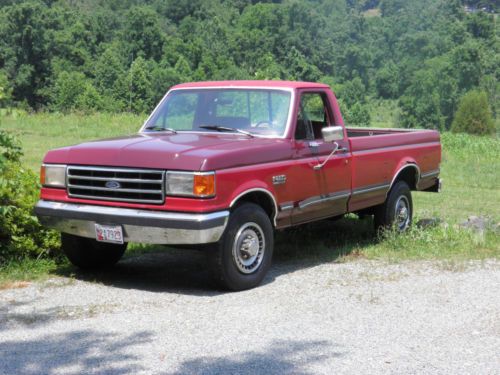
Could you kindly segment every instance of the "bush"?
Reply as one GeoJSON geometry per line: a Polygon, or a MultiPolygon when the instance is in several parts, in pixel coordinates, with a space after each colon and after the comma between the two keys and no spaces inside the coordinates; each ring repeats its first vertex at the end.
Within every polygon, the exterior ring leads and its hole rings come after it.
{"type": "Polygon", "coordinates": [[[43,256],[52,255],[59,246],[59,241],[57,233],[43,228],[33,214],[33,207],[38,197],[38,191],[39,187],[36,174],[22,167],[20,160],[22,153],[15,139],[4,131],[0,129],[0,266],[12,260],[17,260],[27,258],[39,258],[43,256]]]}
{"type": "Polygon", "coordinates": [[[473,90],[469,92],[461,99],[451,127],[451,131],[480,135],[493,134],[495,130],[495,127],[490,108],[489,109],[487,94],[482,91],[473,90]]]}
{"type": "Polygon", "coordinates": [[[350,107],[341,99],[339,99],[338,102],[346,126],[369,126],[371,120],[370,111],[367,106],[357,102],[350,107]]]}
{"type": "Polygon", "coordinates": [[[75,110],[83,111],[87,113],[104,109],[104,101],[99,93],[92,84],[90,80],[86,78],[84,74],[79,72],[70,72],[63,71],[58,76],[53,88],[52,96],[53,100],[53,107],[59,111],[68,112],[75,110]]]}

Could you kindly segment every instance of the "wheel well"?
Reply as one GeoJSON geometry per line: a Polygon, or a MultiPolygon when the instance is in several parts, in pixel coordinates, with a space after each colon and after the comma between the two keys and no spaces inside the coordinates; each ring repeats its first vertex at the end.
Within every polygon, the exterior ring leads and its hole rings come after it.
{"type": "Polygon", "coordinates": [[[403,168],[398,174],[394,180],[392,185],[393,185],[398,181],[405,181],[409,186],[411,190],[417,190],[417,186],[419,175],[419,171],[417,166],[415,165],[410,165],[408,166],[403,168]]]}
{"type": "Polygon", "coordinates": [[[232,205],[233,208],[245,202],[249,202],[254,203],[262,207],[270,219],[274,226],[274,220],[276,212],[275,202],[274,201],[269,194],[262,191],[253,191],[245,194],[238,198],[232,205]]]}

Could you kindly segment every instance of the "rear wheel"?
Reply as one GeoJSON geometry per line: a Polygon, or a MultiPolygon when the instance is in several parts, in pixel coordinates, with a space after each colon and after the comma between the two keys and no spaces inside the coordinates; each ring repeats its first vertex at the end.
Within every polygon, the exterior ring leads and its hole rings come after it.
{"type": "Polygon", "coordinates": [[[235,291],[249,289],[259,285],[265,276],[271,264],[274,242],[272,225],[268,216],[260,206],[252,203],[243,203],[232,212],[225,233],[219,242],[211,246],[210,259],[215,277],[222,287],[235,291]]]}
{"type": "Polygon", "coordinates": [[[69,234],[63,233],[61,235],[62,250],[73,265],[83,269],[99,268],[110,267],[119,261],[126,250],[127,244],[118,244],[104,243],[88,238],[81,237],[69,234]]]}
{"type": "Polygon", "coordinates": [[[375,230],[386,229],[392,227],[401,232],[405,231],[411,224],[412,220],[413,209],[411,193],[409,186],[405,181],[398,181],[392,188],[389,193],[385,202],[376,208],[374,218],[375,230]]]}

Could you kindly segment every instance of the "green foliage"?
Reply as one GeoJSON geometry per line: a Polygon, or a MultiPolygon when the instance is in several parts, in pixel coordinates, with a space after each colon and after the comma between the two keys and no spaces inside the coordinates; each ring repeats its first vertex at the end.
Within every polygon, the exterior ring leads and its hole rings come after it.
{"type": "Polygon", "coordinates": [[[0,168],[3,168],[3,166],[10,162],[19,163],[22,155],[22,150],[15,138],[11,135],[5,131],[0,129],[0,168]]]}
{"type": "Polygon", "coordinates": [[[334,89],[338,92],[354,122],[365,124],[369,106],[379,99],[393,99],[399,102],[401,126],[449,129],[460,98],[465,92],[478,88],[487,91],[494,116],[498,114],[498,68],[500,61],[499,25],[491,11],[498,11],[498,6],[487,6],[487,11],[464,12],[464,4],[482,8],[489,2],[451,0],[348,0],[262,1],[232,0],[189,1],[135,0],[120,1],[76,0],[22,0],[0,2],[0,86],[7,82],[2,104],[60,111],[92,110],[148,112],[171,86],[182,81],[232,79],[283,79],[316,81],[323,77],[335,77],[334,89]]]}
{"type": "Polygon", "coordinates": [[[129,110],[140,113],[147,112],[152,105],[153,105],[152,100],[153,95],[151,71],[146,61],[142,57],[138,57],[133,63],[128,73],[127,79],[127,83],[129,91],[129,110]]]}
{"type": "Polygon", "coordinates": [[[59,246],[57,234],[42,227],[32,211],[39,194],[39,186],[37,182],[37,177],[33,172],[22,167],[20,159],[22,153],[14,138],[4,131],[0,130],[0,238],[0,266],[9,261],[31,257],[36,258],[49,254],[59,246]]]}
{"type": "Polygon", "coordinates": [[[12,89],[9,82],[6,74],[4,71],[0,70],[0,108],[7,106],[10,104],[12,97],[12,89]]]}
{"type": "Polygon", "coordinates": [[[370,111],[366,102],[366,94],[367,96],[366,88],[360,77],[355,77],[354,79],[347,81],[343,84],[333,85],[334,88],[337,87],[336,93],[339,100],[339,104],[347,126],[351,125],[362,126],[369,126],[371,117],[370,115],[370,111]]]}
{"type": "Polygon", "coordinates": [[[387,99],[392,98],[396,98],[399,93],[399,74],[396,66],[393,62],[389,62],[388,64],[380,68],[377,72],[375,78],[375,84],[378,95],[383,98],[387,99]]]}
{"type": "Polygon", "coordinates": [[[500,255],[497,249],[498,239],[494,230],[489,229],[482,233],[478,233],[471,230],[463,229],[445,224],[429,228],[420,228],[416,226],[412,226],[408,231],[403,234],[392,231],[385,232],[381,242],[376,246],[369,247],[365,252],[366,256],[370,258],[380,258],[395,261],[402,259],[482,259],[492,257],[497,257],[500,255]]]}
{"type": "Polygon", "coordinates": [[[495,131],[495,127],[488,101],[486,92],[477,91],[469,91],[460,101],[458,109],[452,124],[451,130],[454,132],[461,132],[479,135],[493,134],[495,131]]]}
{"type": "Polygon", "coordinates": [[[92,84],[90,80],[82,73],[76,72],[68,72],[62,71],[56,79],[52,92],[54,109],[65,112],[77,109],[89,112],[105,109],[104,102],[101,96],[97,90],[92,84]]]}

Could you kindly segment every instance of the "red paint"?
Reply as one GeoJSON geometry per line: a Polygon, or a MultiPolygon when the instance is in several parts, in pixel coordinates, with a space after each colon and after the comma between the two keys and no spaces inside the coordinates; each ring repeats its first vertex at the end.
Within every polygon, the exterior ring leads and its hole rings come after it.
{"type": "Polygon", "coordinates": [[[250,138],[241,134],[195,133],[151,133],[85,143],[50,151],[44,159],[44,163],[145,168],[196,171],[216,171],[216,197],[207,199],[168,197],[163,205],[136,204],[69,198],[63,189],[42,188],[41,198],[48,200],[145,209],[185,212],[208,212],[227,209],[236,197],[248,190],[256,188],[268,190],[274,197],[278,205],[293,203],[294,209],[279,213],[279,227],[358,210],[384,202],[387,191],[383,189],[376,192],[355,195],[335,203],[316,204],[300,210],[297,206],[309,198],[359,189],[375,185],[390,184],[399,170],[409,163],[418,166],[422,174],[439,169],[441,150],[439,132],[426,130],[358,129],[344,129],[345,138],[337,143],[348,152],[336,154],[320,171],[313,170],[313,166],[323,161],[333,149],[333,145],[316,139],[317,146],[311,149],[309,141],[294,139],[299,96],[303,92],[323,92],[327,98],[332,125],[345,126],[335,96],[327,85],[305,82],[269,81],[222,81],[215,82],[188,83],[177,85],[173,89],[204,87],[242,87],[287,88],[295,91],[291,126],[284,139],[250,138]],[[272,178],[278,175],[286,175],[286,184],[274,185],[272,178]]]}

